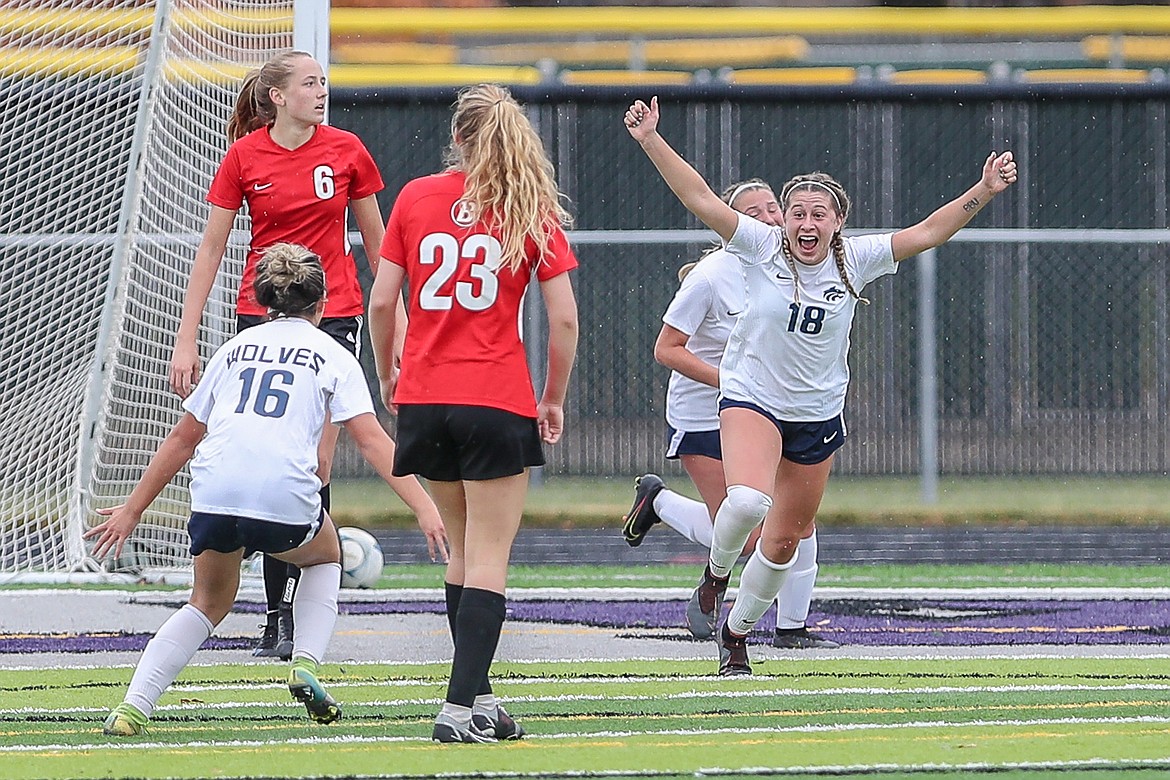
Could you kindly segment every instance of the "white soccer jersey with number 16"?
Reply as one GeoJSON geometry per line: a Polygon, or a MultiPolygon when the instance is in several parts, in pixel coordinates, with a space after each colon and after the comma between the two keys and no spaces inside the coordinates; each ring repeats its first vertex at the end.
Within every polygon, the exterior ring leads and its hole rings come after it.
{"type": "Polygon", "coordinates": [[[317,519],[321,508],[317,471],[317,450],[328,410],[334,423],[342,423],[361,414],[373,412],[373,404],[358,360],[333,339],[304,318],[284,318],[246,329],[223,345],[212,357],[200,382],[183,407],[208,428],[191,461],[192,511],[234,515],[289,524],[307,524],[317,519]]]}
{"type": "MultiPolygon", "coordinates": [[[[745,215],[740,215],[737,228],[727,247],[742,263],[747,292],[746,308],[732,332],[721,366],[721,395],[726,398],[754,402],[785,422],[812,422],[832,419],[843,411],[849,376],[847,359],[850,331],[857,301],[843,285],[833,255],[814,267],[795,262],[798,278],[794,282],[792,270],[782,253],[782,228],[773,228],[745,215]],[[799,282],[799,299],[794,287],[799,282]]],[[[844,238],[846,274],[858,294],[871,281],[896,271],[891,245],[892,233],[844,238]]]]}

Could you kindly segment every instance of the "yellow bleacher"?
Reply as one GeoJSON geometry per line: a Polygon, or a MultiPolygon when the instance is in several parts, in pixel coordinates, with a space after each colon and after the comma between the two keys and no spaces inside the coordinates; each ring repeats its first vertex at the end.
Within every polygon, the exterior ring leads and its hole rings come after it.
{"type": "Polygon", "coordinates": [[[1150,81],[1150,72],[1144,69],[1092,68],[1042,68],[1018,71],[1016,75],[1017,80],[1028,83],[1110,83],[1114,84],[1125,83],[1144,83],[1150,81]]]}
{"type": "Polygon", "coordinates": [[[538,68],[530,66],[421,65],[384,65],[338,64],[330,67],[329,80],[333,86],[355,88],[389,86],[460,86],[488,82],[515,85],[531,85],[543,82],[543,74],[538,68]]]}
{"type": "Polygon", "coordinates": [[[624,69],[612,70],[565,70],[560,75],[561,83],[573,85],[674,85],[687,84],[693,82],[694,74],[689,71],[639,71],[624,69]]]}
{"type": "Polygon", "coordinates": [[[1119,58],[1121,62],[1170,63],[1170,36],[1093,35],[1082,39],[1081,46],[1083,55],[1090,60],[1102,62],[1109,62],[1119,58]]]}
{"type": "Polygon", "coordinates": [[[853,83],[857,77],[857,69],[850,67],[793,67],[789,68],[737,69],[726,73],[727,80],[732,84],[799,85],[837,85],[853,83]]]}
{"type": "Polygon", "coordinates": [[[887,80],[891,83],[923,85],[936,84],[946,85],[959,84],[980,84],[988,82],[988,76],[986,72],[981,70],[950,68],[934,68],[930,69],[916,69],[900,70],[890,73],[887,80]]]}

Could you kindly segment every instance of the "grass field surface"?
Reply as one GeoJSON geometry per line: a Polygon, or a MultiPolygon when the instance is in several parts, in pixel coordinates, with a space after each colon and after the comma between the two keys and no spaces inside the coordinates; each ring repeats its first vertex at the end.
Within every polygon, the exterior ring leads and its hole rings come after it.
{"type": "Polygon", "coordinates": [[[0,746],[0,775],[8,779],[113,777],[178,778],[228,777],[599,776],[713,775],[768,771],[855,774],[879,771],[1094,768],[1095,779],[1103,769],[1170,768],[1170,658],[969,659],[921,658],[771,662],[750,679],[711,678],[708,662],[648,661],[496,664],[497,692],[531,734],[521,742],[478,746],[440,746],[429,741],[432,718],[443,696],[447,666],[326,665],[321,676],[346,709],[342,720],[328,727],[314,726],[291,700],[272,666],[240,665],[189,668],[164,697],[147,734],[133,738],[104,738],[99,727],[106,710],[120,699],[130,669],[0,670],[0,693],[5,701],[0,746]]]}
{"type": "MultiPolygon", "coordinates": [[[[818,574],[817,588],[940,588],[977,590],[990,587],[1069,588],[1170,588],[1170,568],[1158,566],[1123,566],[1076,564],[1032,564],[1011,565],[825,565],[818,574]]],[[[509,587],[656,587],[693,588],[701,571],[701,564],[673,565],[619,566],[579,566],[523,565],[511,566],[509,573],[509,587]]],[[[390,566],[385,569],[378,588],[408,587],[413,588],[441,587],[442,567],[423,564],[390,566]]]]}
{"type": "MultiPolygon", "coordinates": [[[[100,728],[107,711],[121,700],[133,670],[126,659],[114,663],[83,652],[49,664],[6,665],[0,654],[0,779],[9,780],[64,778],[479,778],[612,778],[753,776],[947,779],[959,776],[1027,780],[1150,780],[1170,776],[1170,653],[1160,646],[990,647],[970,654],[957,647],[854,647],[851,654],[753,651],[753,678],[712,677],[714,647],[700,659],[658,656],[598,658],[601,642],[612,643],[613,632],[574,633],[572,625],[530,625],[535,636],[561,633],[574,652],[547,660],[501,660],[493,668],[496,693],[530,734],[522,741],[490,745],[436,745],[429,740],[432,722],[444,695],[449,660],[438,649],[421,663],[355,661],[323,664],[320,678],[344,707],[343,719],[329,726],[314,725],[286,691],[283,664],[246,663],[247,650],[236,650],[228,664],[190,666],[163,697],[146,734],[132,738],[106,738],[100,728]]],[[[821,588],[902,588],[910,599],[914,588],[955,589],[981,595],[989,589],[1098,589],[1124,598],[1127,590],[1170,588],[1170,573],[1160,567],[1022,566],[894,566],[836,567],[819,582],[821,588]]],[[[524,566],[512,569],[512,588],[572,588],[584,599],[589,588],[691,588],[695,567],[524,566]]],[[[439,589],[440,566],[392,566],[383,573],[382,587],[439,589]]],[[[375,624],[349,622],[338,627],[353,633],[375,624]]],[[[62,636],[80,618],[61,614],[62,636]]],[[[402,632],[369,641],[410,642],[402,632]]],[[[93,609],[94,622],[108,625],[104,610],[93,609]]],[[[663,638],[657,653],[678,644],[663,638]]]]}
{"type": "MultiPolygon", "coordinates": [[[[939,499],[936,505],[923,505],[919,480],[914,477],[834,477],[830,479],[818,519],[819,523],[957,523],[961,522],[1170,523],[1170,478],[1154,476],[1066,477],[943,478],[939,485],[939,499]]],[[[596,479],[552,477],[529,491],[525,520],[529,525],[560,526],[616,527],[633,499],[633,475],[596,479]]],[[[404,526],[413,522],[405,505],[381,480],[334,480],[332,490],[335,517],[343,524],[404,526]]],[[[668,478],[669,487],[692,497],[698,496],[686,476],[668,478]]]]}

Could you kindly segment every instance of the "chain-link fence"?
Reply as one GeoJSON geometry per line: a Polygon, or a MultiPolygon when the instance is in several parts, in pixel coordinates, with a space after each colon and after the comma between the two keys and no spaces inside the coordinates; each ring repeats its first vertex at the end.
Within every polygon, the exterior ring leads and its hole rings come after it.
{"type": "MultiPolygon", "coordinates": [[[[939,250],[935,294],[939,466],[946,473],[1146,473],[1167,471],[1167,247],[1159,230],[1168,227],[1167,120],[1170,89],[1143,87],[892,90],[888,88],[788,92],[730,88],[663,95],[662,134],[716,186],[756,175],[778,187],[793,174],[822,169],[843,182],[855,203],[849,227],[890,230],[913,224],[975,183],[988,152],[1012,148],[1020,165],[1020,182],[981,213],[972,227],[1034,230],[952,242],[939,250]],[[1143,228],[1144,234],[1086,233],[1143,228]]],[[[710,245],[699,237],[666,243],[600,238],[592,230],[650,231],[700,227],[671,194],[619,121],[631,94],[603,90],[523,94],[557,166],[558,180],[588,241],[577,241],[581,337],[564,443],[550,450],[550,472],[570,474],[630,474],[662,467],[666,370],[653,362],[652,346],[676,284],[675,270],[710,245]]],[[[838,456],[839,473],[916,473],[920,467],[919,269],[912,260],[866,290],[874,305],[859,308],[851,348],[852,384],[846,410],[851,442],[838,456]]],[[[387,214],[395,193],[409,179],[438,169],[448,130],[451,91],[412,91],[400,93],[334,95],[332,120],[364,137],[388,181],[381,206],[387,214]]],[[[342,457],[341,469],[361,469],[352,458],[342,457]]]]}

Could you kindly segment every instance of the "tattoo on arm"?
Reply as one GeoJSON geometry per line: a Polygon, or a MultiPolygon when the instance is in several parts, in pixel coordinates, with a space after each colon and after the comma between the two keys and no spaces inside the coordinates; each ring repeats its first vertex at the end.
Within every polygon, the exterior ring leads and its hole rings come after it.
{"type": "Polygon", "coordinates": [[[969,212],[979,208],[980,202],[977,197],[973,197],[973,198],[966,202],[962,206],[964,210],[969,212]]]}

